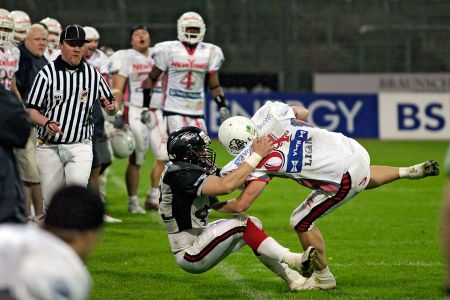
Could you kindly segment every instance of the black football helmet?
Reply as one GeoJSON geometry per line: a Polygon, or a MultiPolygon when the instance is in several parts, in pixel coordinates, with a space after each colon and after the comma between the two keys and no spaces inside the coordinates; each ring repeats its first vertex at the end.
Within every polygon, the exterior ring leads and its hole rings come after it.
{"type": "Polygon", "coordinates": [[[215,162],[216,154],[213,149],[207,148],[210,144],[210,139],[205,132],[198,128],[193,126],[186,126],[188,127],[183,127],[171,133],[168,139],[167,146],[168,153],[170,161],[185,161],[202,167],[210,174],[216,170],[215,162]]]}

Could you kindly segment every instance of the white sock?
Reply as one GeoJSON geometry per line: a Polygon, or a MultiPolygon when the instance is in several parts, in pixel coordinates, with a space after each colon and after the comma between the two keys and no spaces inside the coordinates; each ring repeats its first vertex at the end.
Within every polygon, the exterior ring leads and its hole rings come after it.
{"type": "Polygon", "coordinates": [[[332,273],[330,271],[328,266],[323,269],[321,270],[316,270],[313,272],[320,276],[321,277],[327,277],[332,276],[332,273]]]}
{"type": "Polygon", "coordinates": [[[129,196],[128,198],[128,202],[131,203],[138,203],[138,199],[137,195],[132,195],[134,196],[129,196]]]}
{"type": "Polygon", "coordinates": [[[293,266],[297,265],[300,260],[301,260],[302,254],[290,252],[291,251],[287,251],[282,258],[282,260],[281,261],[288,264],[289,265],[293,266]]]}
{"type": "Polygon", "coordinates": [[[281,262],[284,255],[289,251],[288,249],[283,247],[271,237],[267,237],[259,246],[257,250],[257,253],[270,257],[277,260],[277,261],[281,262]]]}
{"type": "Polygon", "coordinates": [[[399,170],[399,177],[402,178],[409,178],[409,167],[400,167],[399,170]]]}
{"type": "Polygon", "coordinates": [[[159,203],[160,192],[159,187],[151,187],[151,188],[147,195],[149,199],[152,203],[159,203]]]}

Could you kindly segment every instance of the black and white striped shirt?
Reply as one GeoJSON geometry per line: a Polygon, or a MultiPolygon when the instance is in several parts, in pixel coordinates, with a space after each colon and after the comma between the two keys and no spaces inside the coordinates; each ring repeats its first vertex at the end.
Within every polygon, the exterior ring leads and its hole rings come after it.
{"type": "Polygon", "coordinates": [[[112,93],[108,85],[100,73],[83,59],[77,67],[70,66],[59,56],[56,60],[48,64],[40,70],[35,79],[28,98],[28,107],[36,109],[50,120],[55,121],[60,123],[60,127],[64,135],[58,133],[54,136],[47,135],[44,127],[39,128],[38,134],[39,138],[49,143],[73,143],[80,142],[87,139],[91,139],[93,132],[93,127],[92,110],[94,101],[99,101],[100,97],[106,97],[107,99],[114,100],[112,93]]]}

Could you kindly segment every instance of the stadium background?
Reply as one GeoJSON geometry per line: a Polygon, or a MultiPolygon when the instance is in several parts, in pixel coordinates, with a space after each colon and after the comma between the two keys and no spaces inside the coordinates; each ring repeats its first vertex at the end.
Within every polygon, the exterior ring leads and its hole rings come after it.
{"type": "MultiPolygon", "coordinates": [[[[431,0],[293,1],[243,0],[223,1],[173,1],[113,0],[109,1],[3,0],[1,6],[9,10],[21,9],[28,13],[34,22],[48,16],[56,18],[64,25],[74,23],[96,27],[102,35],[100,44],[119,49],[129,47],[129,29],[133,24],[144,23],[150,27],[153,43],[176,39],[176,19],[187,10],[197,11],[204,17],[207,28],[206,41],[219,45],[224,51],[226,61],[220,73],[232,105],[232,113],[251,114],[271,92],[285,100],[301,100],[307,104],[319,97],[329,105],[341,103],[351,109],[358,100],[369,106],[369,111],[362,109],[357,126],[362,134],[374,134],[361,142],[370,152],[373,164],[402,166],[433,158],[442,164],[448,138],[437,137],[438,141],[379,141],[379,124],[394,116],[379,115],[379,94],[357,95],[347,94],[325,95],[314,94],[314,73],[354,73],[364,75],[370,73],[448,73],[450,58],[450,1],[431,0]],[[232,94],[237,91],[253,92],[249,94],[232,94]]],[[[338,280],[338,289],[329,292],[317,291],[293,294],[255,259],[250,249],[244,249],[205,274],[195,275],[184,273],[175,265],[159,216],[152,212],[142,216],[129,215],[126,211],[126,191],[123,179],[127,160],[115,160],[108,176],[108,210],[124,223],[106,225],[104,239],[87,264],[95,282],[91,299],[295,299],[442,299],[442,282],[445,272],[440,237],[441,190],[445,180],[444,175],[415,182],[399,181],[382,188],[365,192],[318,223],[327,241],[327,250],[330,267],[338,280]]],[[[259,217],[265,225],[267,232],[291,249],[299,250],[298,241],[288,222],[290,214],[309,192],[288,181],[274,180],[248,212],[259,217]]],[[[442,117],[445,124],[439,128],[443,134],[449,134],[448,125],[450,117],[447,93],[437,95],[446,99],[422,99],[420,92],[412,102],[423,111],[437,103],[444,103],[439,111],[432,110],[431,115],[421,115],[425,124],[436,126],[436,116],[442,117]]],[[[148,189],[148,173],[154,158],[150,155],[143,169],[139,194],[142,200],[148,189]]],[[[215,140],[213,147],[218,153],[218,165],[223,165],[231,158],[215,140]]],[[[335,130],[345,132],[349,121],[337,113],[339,123],[335,130]]],[[[330,111],[318,111],[318,120],[330,121],[330,111]]],[[[415,139],[425,139],[432,131],[413,133],[415,139]]],[[[225,216],[213,213],[213,219],[225,216]]]]}
{"type": "Polygon", "coordinates": [[[215,1],[203,0],[136,0],[132,1],[122,0],[97,1],[93,0],[3,0],[1,6],[9,10],[25,10],[35,22],[49,16],[58,19],[63,26],[74,23],[96,27],[101,33],[100,44],[110,46],[115,50],[129,47],[129,28],[138,23],[147,24],[151,31],[152,43],[176,39],[176,20],[183,13],[190,10],[199,12],[204,18],[207,28],[205,41],[220,45],[227,59],[221,70],[221,78],[225,85],[252,88],[253,79],[258,78],[260,83],[273,91],[294,92],[313,90],[312,73],[318,72],[447,72],[450,64],[450,24],[449,20],[450,2],[443,0],[413,0],[409,1],[393,0],[288,0],[281,1],[267,0],[219,0],[215,1]],[[241,75],[241,82],[236,82],[236,75],[228,79],[226,74],[241,75]]]}

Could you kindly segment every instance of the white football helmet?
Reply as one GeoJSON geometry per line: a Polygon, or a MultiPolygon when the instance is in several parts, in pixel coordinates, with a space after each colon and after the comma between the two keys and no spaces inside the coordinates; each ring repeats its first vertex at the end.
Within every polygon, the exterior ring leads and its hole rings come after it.
{"type": "Polygon", "coordinates": [[[204,37],[206,30],[205,24],[202,18],[198,13],[194,12],[186,12],[178,19],[177,24],[177,28],[178,38],[181,42],[185,42],[189,44],[196,44],[202,41],[204,37]],[[200,29],[198,33],[187,32],[187,28],[196,28],[200,29]]]}
{"type": "Polygon", "coordinates": [[[57,48],[59,44],[59,38],[62,31],[62,27],[60,23],[55,19],[48,17],[46,18],[41,20],[40,23],[42,23],[46,25],[48,29],[48,47],[51,49],[57,49],[57,48]]]}
{"type": "Polygon", "coordinates": [[[12,18],[8,10],[0,8],[0,48],[2,48],[8,45],[13,41],[14,33],[14,23],[12,18]]]}
{"type": "Polygon", "coordinates": [[[111,144],[114,156],[117,158],[126,158],[130,156],[134,152],[136,145],[134,135],[127,125],[122,129],[114,129],[111,133],[109,137],[111,144]]]}
{"type": "Polygon", "coordinates": [[[84,30],[86,35],[85,38],[87,40],[91,40],[96,39],[96,40],[100,39],[100,36],[98,31],[94,28],[89,26],[87,26],[83,27],[84,30]]]}
{"type": "Polygon", "coordinates": [[[23,11],[19,10],[14,10],[16,11],[11,11],[11,17],[13,18],[14,26],[14,42],[17,46],[19,44],[25,39],[27,32],[31,26],[31,20],[28,14],[23,11]]]}
{"type": "Polygon", "coordinates": [[[222,123],[219,129],[218,135],[219,139],[222,144],[231,155],[235,156],[239,154],[241,150],[251,143],[252,143],[254,139],[258,137],[258,133],[256,128],[252,121],[246,117],[240,116],[235,116],[227,119],[222,123]]]}

